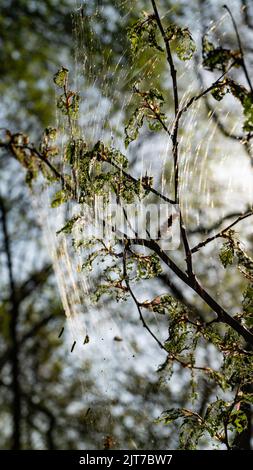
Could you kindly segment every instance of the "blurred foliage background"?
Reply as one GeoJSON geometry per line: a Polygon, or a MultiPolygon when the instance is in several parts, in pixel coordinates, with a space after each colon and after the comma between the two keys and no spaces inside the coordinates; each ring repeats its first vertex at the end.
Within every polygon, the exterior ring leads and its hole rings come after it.
{"type": "MultiPolygon", "coordinates": [[[[96,375],[89,361],[74,361],[65,334],[58,339],[58,333],[66,322],[51,264],[44,246],[41,229],[31,203],[32,198],[25,184],[19,166],[6,154],[2,153],[0,163],[0,256],[1,268],[0,311],[0,447],[4,449],[147,448],[151,449],[176,448],[178,439],[173,425],[168,429],[153,422],[162,410],[174,406],[187,404],[189,397],[184,387],[183,371],[179,369],[176,383],[172,386],[155,371],[148,379],[144,372],[135,371],[120,383],[121,391],[111,402],[100,396],[94,407],[90,397],[96,396],[96,375]],[[129,401],[125,401],[124,393],[128,393],[129,401]]],[[[27,132],[36,140],[40,137],[43,127],[54,124],[56,119],[55,93],[51,77],[62,64],[78,71],[81,78],[78,85],[87,87],[96,80],[97,89],[113,103],[112,113],[122,109],[122,96],[128,104],[132,85],[141,72],[145,80],[155,86],[164,85],[166,69],[162,61],[153,67],[150,52],[140,56],[133,68],[129,44],[125,34],[126,27],[137,19],[141,11],[149,9],[149,0],[134,2],[110,0],[79,2],[72,0],[47,0],[40,2],[29,0],[2,0],[0,8],[0,33],[1,57],[0,80],[1,106],[0,115],[1,127],[27,132]],[[120,60],[118,79],[114,79],[120,86],[117,94],[110,84],[110,78],[120,60]]],[[[160,6],[168,11],[173,21],[193,26],[198,18],[198,36],[207,25],[218,18],[222,2],[160,0],[160,6]]],[[[237,295],[241,290],[241,281],[232,273],[224,275],[227,305],[237,308],[237,295]]],[[[210,288],[217,289],[214,273],[218,270],[216,260],[208,272],[206,256],[199,255],[200,275],[209,281],[210,288]]],[[[202,413],[210,396],[215,393],[210,382],[201,379],[198,384],[201,395],[198,413],[202,413]]],[[[246,23],[252,29],[252,13],[249,8],[240,15],[240,7],[247,5],[245,1],[232,1],[243,28],[246,23]]],[[[193,298],[170,278],[172,294],[191,303],[193,298]]],[[[231,48],[235,40],[229,25],[225,38],[231,48]]],[[[211,106],[207,103],[202,109],[203,129],[211,106]]],[[[251,52],[247,34],[243,29],[243,37],[247,47],[247,54],[251,52]]],[[[221,124],[217,129],[217,142],[224,134],[221,124]]],[[[200,224],[201,230],[193,236],[201,236],[207,227],[200,224]]],[[[171,104],[170,90],[168,86],[167,100],[168,110],[171,104]]],[[[179,84],[183,88],[188,79],[186,75],[179,84]]],[[[244,157],[251,158],[250,149],[246,150],[244,157]]],[[[199,86],[199,77],[195,77],[195,86],[199,86]]],[[[131,104],[123,110],[131,112],[131,104]]],[[[150,137],[147,131],[142,140],[150,137]]],[[[161,279],[161,286],[169,280],[161,279]]],[[[209,444],[203,441],[203,448],[209,444]]],[[[202,304],[196,306],[203,310],[202,304]]]]}

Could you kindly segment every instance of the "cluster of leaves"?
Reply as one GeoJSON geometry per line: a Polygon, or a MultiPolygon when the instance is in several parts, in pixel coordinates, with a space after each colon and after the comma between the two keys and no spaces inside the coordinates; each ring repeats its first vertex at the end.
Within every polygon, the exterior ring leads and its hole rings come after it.
{"type": "Polygon", "coordinates": [[[204,417],[202,417],[197,413],[188,409],[170,409],[165,411],[159,420],[162,421],[167,425],[176,420],[181,420],[180,444],[181,448],[191,450],[195,449],[200,439],[206,434],[222,443],[226,443],[227,439],[225,431],[241,433],[247,426],[247,416],[237,407],[242,403],[248,401],[248,397],[241,395],[235,401],[229,402],[219,399],[209,405],[205,413],[204,417]]]}
{"type": "Polygon", "coordinates": [[[236,50],[235,51],[221,47],[216,47],[213,43],[209,41],[206,35],[202,38],[202,48],[203,66],[208,70],[212,71],[216,70],[220,70],[224,72],[233,64],[233,66],[240,66],[242,62],[242,59],[240,51],[236,50]]]}
{"type": "Polygon", "coordinates": [[[237,267],[247,280],[253,281],[253,261],[249,255],[245,251],[242,247],[241,244],[236,237],[234,232],[231,229],[228,233],[223,235],[226,239],[226,241],[223,245],[220,251],[220,259],[222,263],[225,268],[233,264],[235,260],[237,267]]]}
{"type": "Polygon", "coordinates": [[[231,234],[226,242],[222,245],[219,256],[221,262],[224,267],[225,268],[229,267],[228,266],[233,264],[235,253],[235,245],[234,240],[231,234]]]}
{"type": "Polygon", "coordinates": [[[212,96],[218,101],[221,101],[226,94],[230,93],[241,103],[243,110],[244,117],[244,121],[243,130],[246,132],[253,132],[253,97],[251,91],[249,91],[243,86],[239,84],[230,78],[225,78],[223,81],[219,82],[212,92],[212,96]]]}
{"type": "Polygon", "coordinates": [[[183,61],[190,60],[193,56],[196,49],[196,45],[188,28],[183,28],[175,24],[170,24],[166,31],[167,38],[170,42],[172,47],[175,51],[179,59],[183,61]]]}
{"type": "Polygon", "coordinates": [[[145,185],[145,181],[141,179],[137,180],[133,180],[126,175],[124,171],[128,166],[128,162],[126,157],[121,152],[114,148],[105,146],[101,141],[97,142],[91,150],[87,149],[86,145],[80,138],[78,142],[72,140],[67,146],[66,157],[71,165],[76,168],[79,194],[82,202],[88,198],[94,199],[94,195],[102,195],[105,197],[115,193],[116,197],[124,202],[132,203],[137,197],[141,197],[145,196],[145,187],[147,190],[147,185],[145,185]]]}
{"type": "Polygon", "coordinates": [[[239,241],[237,240],[233,231],[230,231],[228,235],[228,239],[223,245],[220,252],[220,258],[222,263],[225,268],[231,265],[235,264],[237,268],[240,272],[246,279],[249,283],[245,290],[243,294],[243,308],[242,313],[239,314],[238,317],[248,328],[251,328],[253,323],[253,291],[252,287],[253,279],[253,260],[243,249],[239,241]]]}
{"type": "Polygon", "coordinates": [[[253,285],[252,283],[247,286],[247,287],[243,294],[243,319],[245,322],[248,328],[252,328],[253,326],[253,285]]]}
{"type": "MultiPolygon", "coordinates": [[[[165,363],[167,371],[168,369],[169,361],[177,360],[183,367],[194,368],[194,351],[196,350],[201,334],[201,323],[195,318],[196,316],[193,312],[182,303],[172,296],[168,294],[155,297],[152,301],[147,301],[142,304],[142,306],[156,313],[168,316],[169,332],[169,336],[164,345],[169,355],[165,363]]],[[[172,367],[173,362],[169,363],[172,367]]]]}
{"type": "MultiPolygon", "coordinates": [[[[118,301],[126,299],[129,293],[125,283],[125,275],[122,263],[123,255],[122,248],[124,244],[120,241],[115,239],[106,242],[93,236],[91,240],[78,243],[74,240],[74,247],[78,249],[81,247],[86,249],[82,251],[84,258],[83,262],[79,268],[82,271],[95,271],[99,272],[100,283],[96,288],[91,295],[91,300],[95,303],[99,301],[102,296],[110,296],[118,301]]],[[[159,259],[156,254],[146,255],[142,255],[137,253],[131,252],[126,261],[128,276],[131,282],[136,282],[142,279],[146,280],[158,276],[162,271],[159,259]]],[[[75,217],[73,224],[78,220],[75,217]]]]}
{"type": "Polygon", "coordinates": [[[54,75],[54,82],[62,91],[61,95],[57,98],[57,106],[61,111],[64,114],[68,116],[72,119],[77,119],[79,114],[79,104],[80,98],[79,94],[68,89],[68,76],[69,70],[63,67],[54,75]]]}
{"type": "MultiPolygon", "coordinates": [[[[218,398],[208,405],[204,415],[200,416],[197,412],[191,409],[170,409],[165,411],[158,420],[167,425],[176,420],[180,420],[180,447],[184,449],[195,449],[199,443],[199,441],[207,435],[223,444],[229,445],[228,440],[228,432],[230,437],[242,432],[248,427],[248,421],[242,405],[253,402],[252,394],[244,393],[244,386],[251,382],[252,356],[245,358],[245,354],[236,349],[235,345],[238,345],[238,337],[231,336],[229,331],[223,338],[210,327],[207,341],[216,344],[217,348],[225,352],[222,368],[218,371],[208,368],[203,367],[202,373],[205,373],[206,377],[220,387],[222,391],[231,392],[236,386],[239,391],[234,394],[234,399],[226,401],[218,398]]],[[[183,367],[192,368],[192,372],[199,375],[199,370],[194,371],[194,361],[187,361],[183,366],[184,357],[180,352],[174,357],[174,362],[180,360],[183,367]]],[[[206,337],[206,328],[198,329],[198,340],[200,340],[201,332],[206,337]]],[[[194,331],[192,334],[195,337],[194,331]]],[[[176,352],[174,348],[173,353],[176,352]]]]}
{"type": "Polygon", "coordinates": [[[128,37],[131,43],[131,47],[134,54],[139,51],[145,47],[152,47],[161,52],[164,51],[158,43],[157,37],[158,29],[156,20],[154,15],[149,15],[145,14],[143,18],[141,18],[131,26],[128,30],[128,37]]]}
{"type": "MultiPolygon", "coordinates": [[[[103,142],[98,141],[90,150],[84,140],[80,138],[72,138],[65,144],[64,159],[71,171],[75,173],[76,182],[78,193],[78,199],[80,203],[91,203],[95,196],[102,195],[105,199],[114,193],[117,199],[123,202],[132,203],[138,198],[142,198],[147,195],[153,179],[146,176],[136,180],[128,176],[125,172],[128,166],[127,158],[118,150],[112,147],[105,146],[103,142]]],[[[56,207],[65,202],[70,198],[72,193],[69,188],[65,187],[56,193],[52,202],[52,207],[56,207]]],[[[65,179],[69,180],[68,175],[65,175],[65,179]]]]}
{"type": "MultiPolygon", "coordinates": [[[[247,417],[241,405],[253,402],[252,394],[244,393],[244,388],[251,380],[253,361],[253,355],[245,355],[242,342],[239,335],[226,326],[223,336],[221,334],[218,323],[212,322],[208,325],[199,320],[197,314],[173,297],[166,294],[155,298],[151,301],[144,302],[142,306],[157,313],[168,315],[169,329],[169,336],[165,343],[168,355],[165,363],[161,365],[160,370],[166,370],[166,373],[172,373],[173,364],[178,363],[184,368],[189,369],[191,373],[192,397],[195,397],[195,388],[200,374],[204,374],[209,381],[214,383],[224,392],[230,392],[234,398],[227,401],[218,397],[208,405],[204,415],[200,416],[195,410],[185,409],[170,409],[165,411],[158,420],[168,425],[176,420],[180,421],[180,446],[184,449],[195,449],[201,439],[208,435],[223,444],[228,444],[228,435],[240,434],[248,426],[247,417]],[[223,362],[219,371],[209,367],[199,367],[195,364],[197,347],[200,343],[202,347],[211,343],[223,354],[223,362]],[[238,390],[234,394],[234,389],[238,390]]],[[[252,286],[248,286],[244,294],[243,305],[246,320],[246,310],[252,318],[253,292],[252,286]]],[[[227,242],[225,250],[231,250],[227,242]]],[[[223,261],[227,264],[227,255],[223,261]]]]}
{"type": "Polygon", "coordinates": [[[22,166],[26,169],[26,180],[27,184],[31,187],[33,180],[37,177],[39,169],[41,166],[35,158],[31,158],[31,155],[29,138],[26,134],[20,133],[16,133],[12,134],[9,130],[6,130],[0,141],[0,146],[8,147],[22,166]]]}
{"type": "Polygon", "coordinates": [[[40,171],[50,184],[58,180],[49,169],[45,162],[55,156],[59,155],[59,148],[57,144],[57,128],[49,127],[44,130],[37,150],[33,143],[31,143],[29,138],[26,134],[20,133],[12,133],[7,129],[0,140],[0,147],[10,148],[9,149],[13,155],[26,170],[26,182],[31,188],[40,171]]]}
{"type": "Polygon", "coordinates": [[[156,89],[152,89],[147,92],[141,92],[135,85],[134,90],[134,94],[140,98],[140,104],[135,110],[130,119],[125,129],[125,145],[127,148],[129,144],[138,138],[140,129],[142,128],[145,118],[151,131],[160,131],[164,126],[166,129],[166,116],[161,110],[164,103],[164,98],[162,94],[156,89]]]}
{"type": "MultiPolygon", "coordinates": [[[[159,44],[157,39],[158,27],[155,15],[145,15],[144,18],[139,19],[128,31],[128,36],[130,40],[133,53],[140,51],[145,47],[150,47],[154,48],[160,52],[163,52],[163,48],[159,44]]],[[[195,43],[188,28],[183,28],[175,24],[170,24],[165,33],[167,39],[171,44],[171,46],[175,51],[180,60],[190,60],[192,57],[196,49],[195,43]]]]}
{"type": "Polygon", "coordinates": [[[136,252],[135,253],[131,252],[134,253],[130,257],[128,263],[129,271],[132,272],[136,270],[136,280],[145,279],[150,279],[156,277],[163,272],[162,270],[159,257],[154,253],[150,255],[141,255],[136,252]]]}
{"type": "Polygon", "coordinates": [[[45,158],[48,158],[56,156],[59,154],[59,148],[57,144],[56,143],[58,132],[56,128],[52,127],[49,127],[44,130],[39,149],[42,154],[45,158]]]}
{"type": "MultiPolygon", "coordinates": [[[[228,77],[218,83],[212,92],[213,97],[218,101],[222,100],[225,95],[230,92],[233,96],[239,100],[242,106],[245,120],[244,121],[243,130],[246,132],[253,132],[253,99],[252,92],[247,90],[246,88],[228,77]]],[[[204,36],[203,41],[202,55],[203,57],[203,67],[210,71],[219,70],[226,71],[231,67],[240,67],[242,64],[242,57],[240,51],[236,50],[225,49],[221,47],[216,47],[208,40],[207,36],[204,36]]]]}

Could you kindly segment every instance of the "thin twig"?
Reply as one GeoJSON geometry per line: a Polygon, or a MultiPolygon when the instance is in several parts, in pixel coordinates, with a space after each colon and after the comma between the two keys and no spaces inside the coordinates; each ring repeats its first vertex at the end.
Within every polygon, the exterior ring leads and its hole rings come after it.
{"type": "Polygon", "coordinates": [[[150,185],[145,184],[145,181],[143,180],[139,180],[134,177],[128,173],[115,163],[115,162],[111,160],[106,163],[108,163],[119,171],[120,171],[123,176],[125,176],[128,180],[133,182],[137,184],[137,183],[141,184],[144,189],[146,189],[154,194],[166,202],[170,204],[175,204],[175,200],[173,200],[167,197],[158,191],[150,185]]]}
{"type": "Polygon", "coordinates": [[[192,254],[191,249],[189,244],[186,230],[182,216],[181,211],[180,214],[180,223],[182,239],[185,251],[187,268],[187,272],[190,277],[194,277],[195,276],[193,270],[192,258],[192,254]]]}
{"type": "Polygon", "coordinates": [[[156,4],[155,0],[151,0],[157,24],[163,38],[166,49],[167,55],[167,60],[169,64],[170,68],[173,85],[174,101],[175,111],[175,115],[177,115],[179,104],[178,96],[177,81],[177,72],[174,66],[169,40],[163,27],[159,13],[156,4]]]}
{"type": "MultiPolygon", "coordinates": [[[[241,212],[239,213],[238,211],[234,211],[234,212],[229,213],[222,218],[216,221],[211,225],[207,227],[202,225],[200,225],[197,227],[189,231],[190,235],[197,234],[203,234],[207,235],[209,233],[213,232],[213,231],[218,229],[226,220],[241,216],[241,212]]],[[[248,208],[247,211],[248,213],[250,210],[250,208],[248,208]]]]}
{"type": "MultiPolygon", "coordinates": [[[[207,94],[203,95],[205,104],[208,114],[217,126],[220,131],[224,136],[241,143],[244,147],[250,159],[251,165],[253,165],[253,160],[250,142],[253,136],[252,133],[248,133],[246,137],[242,134],[236,134],[231,130],[226,128],[215,109],[209,103],[207,94]]],[[[197,78],[202,88],[204,87],[204,83],[201,74],[198,69],[198,64],[195,60],[196,64],[195,70],[196,72],[197,78]]],[[[226,73],[231,69],[229,68],[226,73]]],[[[230,67],[233,65],[232,63],[230,67]]]]}
{"type": "Polygon", "coordinates": [[[18,145],[11,142],[6,143],[0,142],[0,148],[4,148],[7,150],[9,149],[16,159],[18,159],[16,154],[15,149],[28,150],[30,153],[31,157],[35,156],[36,157],[44,163],[51,171],[57,179],[59,179],[62,184],[63,187],[72,192],[73,192],[73,188],[66,181],[63,175],[52,165],[50,161],[41,154],[34,146],[25,145],[18,145]]]}
{"type": "MultiPolygon", "coordinates": [[[[168,64],[169,64],[173,87],[174,105],[175,119],[177,115],[179,108],[179,102],[177,82],[177,72],[175,68],[173,59],[170,47],[170,42],[163,27],[162,23],[156,4],[155,0],[151,0],[157,24],[162,36],[166,49],[167,56],[167,60],[168,64]]],[[[175,121],[175,124],[173,132],[171,136],[173,147],[174,172],[175,198],[176,204],[179,204],[179,175],[178,152],[178,121],[175,121]]]]}
{"type": "MultiPolygon", "coordinates": [[[[66,102],[66,106],[67,116],[70,133],[71,142],[72,141],[74,141],[74,133],[73,124],[70,112],[69,98],[71,97],[71,93],[68,88],[68,74],[65,79],[63,89],[66,102]]],[[[78,182],[75,165],[76,167],[76,163],[75,160],[72,169],[72,174],[74,182],[74,186],[75,196],[77,195],[77,190],[78,182]]]]}
{"type": "Polygon", "coordinates": [[[253,88],[249,75],[246,64],[244,58],[244,53],[243,49],[242,44],[239,33],[238,28],[233,15],[230,9],[227,5],[222,6],[226,9],[230,17],[236,34],[238,45],[240,51],[241,57],[241,64],[244,71],[245,76],[249,86],[252,94],[253,94],[253,88]]]}
{"type": "Polygon", "coordinates": [[[194,277],[192,262],[192,257],[187,234],[180,208],[180,200],[179,177],[179,168],[178,139],[179,123],[181,115],[179,115],[179,101],[177,81],[177,71],[175,67],[172,55],[170,46],[170,42],[167,36],[162,23],[156,4],[155,0],[151,0],[157,24],[162,36],[166,48],[167,56],[167,61],[169,65],[173,86],[174,106],[175,118],[174,127],[173,131],[171,135],[172,145],[172,151],[174,163],[174,182],[175,200],[176,204],[178,204],[180,212],[180,230],[184,247],[186,257],[187,269],[188,275],[194,277]]]}
{"type": "Polygon", "coordinates": [[[70,133],[71,139],[73,139],[73,129],[71,116],[69,110],[69,95],[68,84],[68,80],[67,75],[64,82],[64,84],[63,89],[66,102],[66,107],[68,122],[70,133]]]}
{"type": "Polygon", "coordinates": [[[126,260],[127,254],[127,248],[129,245],[129,241],[125,241],[125,247],[123,257],[123,273],[125,282],[128,290],[135,304],[139,314],[140,319],[144,328],[146,329],[156,342],[162,350],[164,350],[167,354],[168,352],[165,347],[157,337],[152,331],[147,324],[143,316],[140,303],[137,299],[131,287],[128,274],[127,271],[127,264],[126,260]]]}
{"type": "Polygon", "coordinates": [[[226,71],[222,73],[222,75],[206,89],[197,95],[190,98],[188,102],[180,109],[179,110],[176,117],[176,121],[177,123],[180,119],[183,113],[185,113],[192,105],[192,104],[196,102],[217,87],[225,76],[232,68],[235,64],[237,62],[232,62],[226,71]]]}
{"type": "Polygon", "coordinates": [[[154,109],[153,110],[152,106],[148,105],[148,109],[150,109],[150,110],[154,115],[161,125],[167,134],[171,137],[172,135],[170,131],[164,122],[161,118],[159,113],[154,109]]]}
{"type": "Polygon", "coordinates": [[[200,249],[216,239],[224,237],[225,234],[232,228],[241,221],[253,215],[253,211],[249,211],[249,212],[242,214],[234,221],[228,226],[224,229],[220,231],[214,235],[201,242],[194,247],[192,248],[191,252],[192,254],[195,253],[200,250],[200,249]]]}

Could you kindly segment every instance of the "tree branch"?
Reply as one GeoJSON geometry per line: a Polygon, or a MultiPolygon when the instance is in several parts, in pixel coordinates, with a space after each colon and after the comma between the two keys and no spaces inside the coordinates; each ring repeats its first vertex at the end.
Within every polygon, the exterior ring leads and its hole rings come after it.
{"type": "Polygon", "coordinates": [[[252,210],[244,214],[242,214],[234,221],[228,226],[224,229],[212,236],[208,238],[191,249],[192,254],[195,253],[200,250],[200,249],[216,239],[221,238],[232,228],[238,223],[243,220],[253,215],[253,211],[252,210]]]}
{"type": "Polygon", "coordinates": [[[143,316],[140,303],[137,299],[131,287],[128,274],[127,271],[127,264],[126,260],[127,254],[127,250],[131,243],[127,240],[125,240],[125,248],[123,254],[123,273],[125,282],[128,290],[135,304],[139,314],[140,319],[144,328],[146,329],[156,342],[162,350],[164,350],[168,355],[168,353],[165,347],[152,331],[147,324],[143,316]]]}
{"type": "Polygon", "coordinates": [[[253,334],[235,319],[228,314],[211,296],[201,285],[198,280],[194,277],[190,277],[178,267],[174,261],[164,252],[156,242],[152,240],[138,239],[132,239],[130,244],[133,244],[145,246],[155,252],[160,258],[177,276],[180,279],[194,291],[198,294],[213,311],[217,314],[217,318],[220,322],[224,323],[234,329],[247,342],[253,347],[253,334]]]}
{"type": "Polygon", "coordinates": [[[180,119],[183,113],[184,114],[192,105],[192,104],[196,102],[203,97],[204,97],[219,85],[221,81],[232,68],[235,64],[235,62],[232,62],[226,71],[222,73],[222,75],[206,89],[197,95],[190,98],[188,102],[180,109],[179,110],[176,117],[176,121],[179,122],[180,119]]]}
{"type": "MultiPolygon", "coordinates": [[[[11,143],[6,143],[0,142],[0,148],[4,148],[8,151],[8,148],[17,160],[17,157],[15,151],[15,147],[24,150],[29,150],[31,154],[31,157],[35,156],[45,164],[62,184],[62,186],[73,194],[74,188],[68,183],[64,177],[47,158],[44,157],[35,147],[26,145],[15,145],[15,146],[11,143]]],[[[141,181],[143,188],[148,190],[166,202],[170,204],[175,204],[175,201],[169,198],[161,193],[150,185],[145,184],[145,181],[141,181]]],[[[106,162],[108,163],[122,173],[122,175],[126,177],[129,181],[136,183],[140,183],[140,181],[131,175],[124,170],[114,162],[112,160],[106,162]]]]}
{"type": "Polygon", "coordinates": [[[187,271],[189,275],[194,277],[192,262],[192,256],[191,251],[188,240],[187,232],[184,223],[180,207],[179,171],[178,136],[179,127],[179,123],[181,115],[179,115],[179,101],[177,81],[177,71],[175,67],[170,47],[170,42],[163,27],[162,23],[156,4],[155,0],[151,0],[157,24],[160,31],[166,48],[167,56],[167,61],[169,65],[173,86],[174,106],[175,119],[173,131],[171,135],[172,145],[172,150],[174,165],[174,181],[175,199],[175,203],[178,204],[180,212],[180,230],[184,247],[186,258],[187,267],[187,271]]]}
{"type": "Polygon", "coordinates": [[[241,57],[241,64],[247,81],[251,92],[253,95],[253,88],[249,74],[247,68],[244,57],[244,53],[243,49],[242,44],[237,26],[233,15],[230,9],[227,5],[224,5],[224,7],[227,11],[230,17],[236,34],[238,45],[240,51],[241,57]]]}

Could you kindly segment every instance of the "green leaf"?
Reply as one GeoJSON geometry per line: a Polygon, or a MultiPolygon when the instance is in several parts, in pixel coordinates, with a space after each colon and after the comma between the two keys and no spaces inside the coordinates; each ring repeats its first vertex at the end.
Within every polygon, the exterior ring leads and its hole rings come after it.
{"type": "Polygon", "coordinates": [[[233,243],[232,245],[231,241],[228,241],[222,246],[219,256],[222,263],[225,269],[228,266],[233,264],[235,253],[233,243]]]}
{"type": "Polygon", "coordinates": [[[243,129],[245,132],[249,132],[253,131],[253,96],[251,92],[250,92],[243,86],[231,79],[227,79],[227,82],[229,86],[231,93],[239,100],[242,105],[245,119],[243,129]]]}
{"type": "Polygon", "coordinates": [[[47,127],[44,132],[45,135],[48,139],[53,141],[56,140],[58,131],[57,130],[56,128],[52,127],[47,127]]]}
{"type": "Polygon", "coordinates": [[[178,419],[186,416],[186,410],[185,410],[178,408],[172,408],[167,410],[166,410],[162,413],[161,417],[156,421],[158,422],[162,422],[166,425],[167,425],[174,421],[178,419]]]}
{"type": "Polygon", "coordinates": [[[69,197],[69,194],[64,190],[59,190],[61,191],[57,191],[53,197],[52,201],[51,202],[51,207],[54,208],[58,207],[59,206],[67,201],[69,197]]]}
{"type": "Polygon", "coordinates": [[[163,127],[163,122],[165,125],[166,119],[166,115],[160,111],[164,103],[164,98],[161,92],[155,88],[153,88],[146,92],[141,92],[135,85],[134,91],[141,99],[140,107],[136,108],[129,121],[125,129],[125,145],[127,148],[130,143],[138,138],[140,129],[143,125],[145,118],[148,123],[151,130],[160,131],[163,127]]]}
{"type": "Polygon", "coordinates": [[[177,316],[178,314],[181,319],[183,315],[186,311],[186,307],[179,301],[175,298],[168,294],[158,296],[154,298],[151,302],[146,302],[142,305],[145,307],[151,309],[155,312],[160,314],[164,314],[166,313],[169,315],[177,316]]]}
{"type": "Polygon", "coordinates": [[[70,103],[68,108],[69,114],[70,115],[72,119],[77,119],[78,117],[80,102],[80,95],[76,93],[72,93],[72,95],[70,98],[70,103]]]}
{"type": "Polygon", "coordinates": [[[240,398],[240,402],[241,402],[253,405],[253,393],[241,393],[240,398]]]}
{"type": "Polygon", "coordinates": [[[150,91],[145,93],[146,97],[145,95],[146,100],[151,100],[153,103],[154,99],[158,100],[158,101],[157,105],[158,103],[161,107],[161,105],[164,101],[164,97],[160,91],[155,88],[151,88],[150,91]]]}
{"type": "Polygon", "coordinates": [[[245,119],[244,121],[243,130],[246,132],[253,132],[253,97],[252,93],[243,86],[239,84],[230,78],[226,78],[221,82],[213,89],[212,94],[215,99],[219,101],[224,97],[226,93],[231,92],[235,98],[239,100],[242,106],[245,119]]]}
{"type": "Polygon", "coordinates": [[[253,326],[253,284],[249,284],[245,290],[243,294],[243,300],[242,304],[243,308],[243,315],[242,313],[243,320],[248,328],[251,329],[253,326]]]}
{"type": "Polygon", "coordinates": [[[180,447],[178,448],[185,450],[195,450],[200,439],[206,431],[204,425],[197,417],[193,416],[187,419],[186,418],[180,428],[180,432],[179,439],[180,447]]]}
{"type": "Polygon", "coordinates": [[[126,127],[125,128],[125,136],[126,134],[125,141],[125,146],[128,147],[130,143],[137,139],[139,135],[139,131],[142,126],[143,126],[144,118],[144,110],[141,108],[137,108],[132,115],[126,127]]]}
{"type": "Polygon", "coordinates": [[[144,48],[148,46],[154,48],[162,53],[163,50],[159,44],[158,45],[157,36],[158,28],[156,20],[154,15],[146,15],[131,26],[128,30],[128,37],[131,43],[131,48],[133,53],[136,54],[139,50],[144,48]]]}
{"type": "Polygon", "coordinates": [[[249,284],[243,294],[243,308],[245,313],[253,315],[253,285],[251,284],[249,284]]]}
{"type": "Polygon", "coordinates": [[[154,254],[151,254],[153,255],[143,257],[139,257],[137,261],[137,274],[138,278],[143,279],[149,279],[157,276],[162,273],[162,269],[158,255],[154,254]]]}
{"type": "Polygon", "coordinates": [[[72,140],[68,142],[65,148],[64,157],[65,161],[71,165],[73,165],[75,161],[75,157],[76,151],[75,153],[76,148],[75,141],[72,140]]]}
{"type": "Polygon", "coordinates": [[[248,424],[248,420],[247,417],[243,411],[239,410],[237,411],[233,411],[230,416],[229,423],[236,431],[236,432],[240,434],[241,433],[246,429],[248,424]]]}
{"type": "Polygon", "coordinates": [[[126,156],[118,150],[114,148],[110,148],[110,155],[111,161],[115,162],[117,165],[124,169],[126,169],[128,166],[128,160],[126,156]]]}
{"type": "Polygon", "coordinates": [[[226,71],[229,65],[233,62],[235,66],[241,65],[241,55],[239,51],[234,51],[229,49],[225,49],[221,47],[215,47],[214,44],[209,41],[205,34],[202,41],[202,49],[203,65],[206,69],[211,71],[215,70],[219,70],[226,71]]]}
{"type": "Polygon", "coordinates": [[[37,177],[38,175],[38,169],[34,167],[32,170],[32,168],[27,170],[26,176],[25,180],[27,185],[31,188],[32,188],[32,184],[37,177]]]}
{"type": "Polygon", "coordinates": [[[66,84],[66,83],[68,76],[68,72],[69,72],[67,68],[62,67],[54,76],[54,82],[58,87],[63,88],[66,84]]]}
{"type": "Polygon", "coordinates": [[[65,94],[63,94],[59,96],[57,100],[57,108],[61,110],[60,111],[64,114],[67,114],[67,110],[66,99],[65,94]]]}
{"type": "Polygon", "coordinates": [[[249,92],[245,97],[243,101],[243,107],[245,119],[243,129],[246,132],[252,132],[253,130],[253,95],[249,92]]]}
{"type": "Polygon", "coordinates": [[[230,403],[220,399],[218,399],[214,402],[209,404],[206,411],[204,418],[205,422],[205,426],[211,436],[214,437],[217,433],[221,433],[223,431],[224,427],[223,423],[227,416],[230,411],[230,403]]]}
{"type": "Polygon", "coordinates": [[[62,95],[60,95],[57,101],[57,106],[61,111],[64,115],[69,115],[72,119],[76,119],[78,118],[79,108],[80,96],[76,93],[75,93],[71,91],[67,94],[67,97],[64,92],[62,95]]]}
{"type": "Polygon", "coordinates": [[[168,39],[172,44],[172,48],[173,46],[180,60],[185,61],[191,59],[196,49],[196,45],[194,41],[188,28],[183,28],[178,26],[172,23],[166,30],[166,35],[168,39]]]}
{"type": "Polygon", "coordinates": [[[227,81],[226,79],[221,82],[214,88],[213,89],[211,93],[214,99],[218,101],[221,101],[228,92],[229,94],[230,89],[227,83],[227,81]]]}
{"type": "Polygon", "coordinates": [[[85,141],[82,139],[70,139],[65,146],[64,153],[64,160],[72,166],[76,162],[78,163],[81,158],[82,160],[87,151],[87,147],[85,141]]]}
{"type": "Polygon", "coordinates": [[[58,231],[57,230],[57,235],[61,233],[70,234],[72,231],[73,227],[76,222],[76,221],[80,219],[80,216],[75,216],[73,217],[67,221],[65,225],[58,231]]]}

